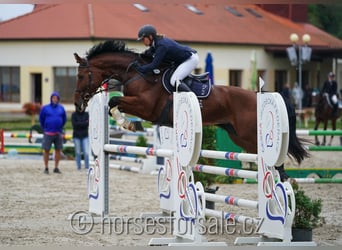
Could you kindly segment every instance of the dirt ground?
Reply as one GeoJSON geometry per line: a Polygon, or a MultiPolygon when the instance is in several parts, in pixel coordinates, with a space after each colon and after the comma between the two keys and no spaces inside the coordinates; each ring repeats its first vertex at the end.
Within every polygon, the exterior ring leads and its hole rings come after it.
{"type": "MultiPolygon", "coordinates": [[[[87,175],[85,170],[77,171],[74,160],[63,160],[60,164],[61,174],[52,173],[52,162],[50,162],[50,175],[43,174],[43,158],[33,159],[27,159],[20,157],[11,160],[5,156],[0,159],[0,246],[147,246],[151,238],[172,237],[169,229],[165,232],[160,231],[153,233],[147,230],[142,233],[124,228],[111,228],[106,224],[95,224],[89,233],[81,234],[76,232],[68,217],[74,213],[88,210],[87,188],[87,175]]],[[[120,218],[127,217],[138,218],[143,212],[160,212],[157,188],[157,178],[153,175],[136,173],[110,169],[109,174],[110,181],[109,190],[109,211],[111,216],[120,218]]],[[[323,204],[322,214],[323,223],[313,231],[313,239],[320,246],[342,246],[342,199],[341,184],[299,184],[311,198],[322,198],[323,204]]],[[[341,152],[317,152],[304,162],[302,167],[342,167],[341,152]]],[[[218,194],[232,194],[238,197],[248,199],[256,199],[256,184],[218,184],[219,188],[218,194]]],[[[204,236],[210,241],[224,242],[232,246],[236,237],[243,236],[232,232],[213,234],[209,233],[204,236]]],[[[230,206],[228,211],[251,216],[257,216],[257,212],[250,209],[230,206]]],[[[217,209],[224,205],[217,204],[217,209]]]]}

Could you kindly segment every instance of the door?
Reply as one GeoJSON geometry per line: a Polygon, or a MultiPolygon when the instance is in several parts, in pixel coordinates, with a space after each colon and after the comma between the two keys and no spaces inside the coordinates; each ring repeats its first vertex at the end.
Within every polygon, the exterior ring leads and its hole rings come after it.
{"type": "Polygon", "coordinates": [[[31,81],[32,89],[31,87],[32,93],[31,91],[32,96],[31,98],[33,102],[40,103],[42,103],[42,74],[40,73],[34,73],[31,75],[32,83],[31,81]]]}

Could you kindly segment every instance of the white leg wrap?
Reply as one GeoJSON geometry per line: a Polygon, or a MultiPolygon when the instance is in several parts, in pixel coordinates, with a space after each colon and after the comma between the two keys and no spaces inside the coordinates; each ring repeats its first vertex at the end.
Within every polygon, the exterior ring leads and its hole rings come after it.
{"type": "Polygon", "coordinates": [[[110,111],[114,120],[116,121],[117,125],[126,129],[133,131],[135,130],[134,125],[130,122],[132,121],[127,120],[118,109],[117,107],[113,107],[110,111]]]}
{"type": "Polygon", "coordinates": [[[122,114],[118,109],[117,107],[118,106],[114,107],[110,110],[110,112],[112,115],[113,119],[117,122],[118,126],[122,126],[125,122],[125,118],[122,114]]]}

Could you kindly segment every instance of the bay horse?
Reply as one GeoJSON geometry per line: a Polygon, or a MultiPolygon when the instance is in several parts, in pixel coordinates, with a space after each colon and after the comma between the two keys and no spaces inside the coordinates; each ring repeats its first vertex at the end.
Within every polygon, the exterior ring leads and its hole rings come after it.
{"type": "MultiPolygon", "coordinates": [[[[161,125],[172,126],[173,113],[172,94],[165,90],[161,82],[165,67],[160,69],[161,74],[143,75],[135,70],[134,65],[137,62],[141,64],[146,63],[146,59],[142,55],[127,48],[124,42],[113,40],[107,40],[92,47],[87,53],[85,58],[81,58],[76,52],[74,56],[79,65],[78,69],[76,89],[74,95],[74,100],[76,108],[83,111],[87,106],[88,100],[94,95],[100,91],[103,84],[114,80],[123,86],[123,92],[124,96],[116,96],[111,98],[109,105],[111,108],[116,106],[120,112],[133,115],[156,124],[161,125]]],[[[255,92],[238,87],[213,85],[209,96],[206,98],[199,99],[201,110],[203,125],[215,125],[224,129],[229,135],[232,141],[249,153],[257,153],[257,96],[255,92]]],[[[290,130],[289,135],[289,142],[288,155],[300,164],[305,157],[310,157],[302,142],[296,135],[296,116],[294,110],[289,108],[291,105],[287,104],[290,130]]],[[[129,128],[134,130],[134,126],[129,128]]]]}
{"type": "MultiPolygon", "coordinates": [[[[342,112],[340,107],[338,107],[338,109],[334,115],[333,112],[333,107],[329,98],[328,94],[324,93],[325,94],[320,94],[319,97],[318,102],[315,108],[315,123],[314,130],[317,130],[321,122],[322,124],[323,122],[323,129],[327,131],[328,123],[330,120],[331,122],[332,130],[336,130],[336,123],[337,121],[340,117],[342,112]]],[[[315,143],[317,146],[320,145],[324,146],[326,143],[326,135],[323,136],[323,140],[321,144],[319,140],[317,135],[315,135],[315,143]]],[[[329,146],[333,143],[332,142],[334,136],[332,135],[331,134],[330,140],[328,144],[329,146]]]]}

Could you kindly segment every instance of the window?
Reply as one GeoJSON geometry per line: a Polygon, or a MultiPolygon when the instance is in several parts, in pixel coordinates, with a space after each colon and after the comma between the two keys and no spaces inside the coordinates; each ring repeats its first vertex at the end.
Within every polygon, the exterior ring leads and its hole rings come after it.
{"type": "Polygon", "coordinates": [[[229,85],[232,86],[236,86],[241,87],[242,71],[240,70],[229,70],[229,85]]]}
{"type": "Polygon", "coordinates": [[[185,7],[189,10],[198,15],[203,15],[203,12],[198,9],[194,6],[190,4],[185,4],[185,7]]]}
{"type": "Polygon", "coordinates": [[[20,102],[20,68],[18,67],[0,67],[0,102],[20,102]]]}
{"type": "Polygon", "coordinates": [[[246,8],[247,13],[248,12],[257,18],[262,18],[262,14],[261,16],[256,10],[250,8],[246,8]]]}
{"type": "Polygon", "coordinates": [[[76,85],[76,80],[77,68],[75,67],[55,67],[54,70],[54,90],[58,92],[59,93],[61,97],[61,101],[65,103],[73,103],[73,95],[76,85]]]}
{"type": "Polygon", "coordinates": [[[240,13],[234,8],[227,6],[226,5],[225,9],[232,14],[238,17],[242,17],[244,16],[240,13]]]}
{"type": "Polygon", "coordinates": [[[288,81],[287,78],[287,71],[285,70],[276,70],[275,73],[275,91],[277,92],[281,92],[284,86],[287,82],[288,81]]]}

